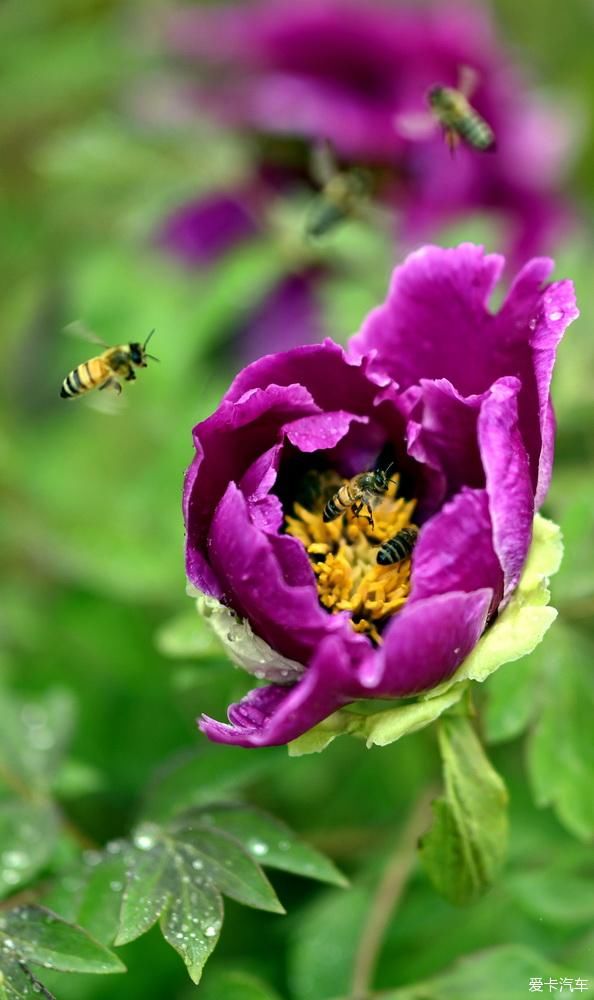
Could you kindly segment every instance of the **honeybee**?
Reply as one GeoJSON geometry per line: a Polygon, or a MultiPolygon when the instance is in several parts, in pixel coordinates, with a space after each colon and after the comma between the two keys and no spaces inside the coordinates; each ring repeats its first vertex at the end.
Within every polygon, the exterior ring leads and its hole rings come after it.
{"type": "Polygon", "coordinates": [[[131,381],[136,379],[135,368],[147,367],[147,359],[159,361],[145,349],[155,331],[151,331],[143,344],[136,342],[110,347],[94,335],[77,325],[78,329],[85,337],[107,348],[103,353],[80,364],[67,375],[62,384],[60,394],[61,398],[73,398],[83,395],[96,387],[100,390],[111,388],[119,394],[122,388],[119,379],[131,381]]]}
{"type": "Polygon", "coordinates": [[[311,170],[314,178],[322,188],[320,195],[313,202],[306,224],[306,234],[310,239],[324,236],[347,218],[358,215],[362,205],[371,193],[372,181],[370,171],[357,167],[339,169],[330,144],[325,141],[316,145],[312,152],[311,170]]]}
{"type": "Polygon", "coordinates": [[[392,466],[385,470],[379,469],[362,473],[356,476],[342,486],[326,504],[323,511],[323,522],[329,522],[335,520],[349,508],[354,517],[362,516],[368,520],[372,528],[374,527],[373,512],[373,505],[378,503],[378,498],[383,497],[392,481],[389,476],[392,466]],[[360,514],[364,507],[368,510],[368,515],[360,514]]]}
{"type": "Polygon", "coordinates": [[[377,563],[384,566],[391,565],[401,561],[411,555],[417,539],[418,533],[418,528],[414,526],[410,526],[402,529],[380,546],[377,556],[377,563]]]}
{"type": "Polygon", "coordinates": [[[484,152],[496,150],[496,140],[494,132],[488,124],[470,104],[470,99],[476,88],[478,81],[478,73],[468,66],[460,67],[458,88],[434,84],[427,93],[427,100],[431,109],[431,114],[407,114],[397,116],[395,123],[398,130],[407,138],[427,138],[436,122],[442,127],[446,143],[452,154],[462,139],[469,147],[484,152]]]}

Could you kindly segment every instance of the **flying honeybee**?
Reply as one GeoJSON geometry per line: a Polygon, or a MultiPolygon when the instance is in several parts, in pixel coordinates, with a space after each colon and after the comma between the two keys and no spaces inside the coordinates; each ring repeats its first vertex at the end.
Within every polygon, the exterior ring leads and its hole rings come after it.
{"type": "Polygon", "coordinates": [[[471,105],[470,100],[477,86],[479,77],[476,71],[466,65],[459,70],[459,80],[457,88],[434,84],[427,93],[427,100],[431,109],[431,114],[422,113],[398,115],[394,121],[398,131],[405,137],[418,139],[427,138],[437,123],[442,127],[446,143],[452,154],[462,140],[472,148],[481,152],[496,151],[496,139],[492,128],[471,105]]]}
{"type": "Polygon", "coordinates": [[[325,235],[346,219],[357,216],[371,192],[372,182],[370,171],[357,167],[340,169],[337,164],[330,144],[325,140],[313,147],[311,161],[311,168],[314,179],[321,187],[321,193],[313,202],[306,223],[306,235],[312,239],[325,235]]]}
{"type": "Polygon", "coordinates": [[[402,529],[380,546],[377,556],[377,564],[385,566],[392,565],[410,556],[417,540],[418,530],[415,526],[411,526],[402,529]]]}
{"type": "Polygon", "coordinates": [[[136,379],[135,368],[147,368],[147,359],[159,360],[145,350],[155,330],[151,331],[143,344],[136,342],[109,347],[93,334],[76,324],[79,332],[88,339],[107,348],[104,352],[80,364],[67,375],[62,384],[60,394],[62,398],[76,398],[96,388],[100,390],[110,388],[119,394],[122,388],[119,380],[131,381],[136,379]]]}
{"type": "Polygon", "coordinates": [[[390,483],[389,473],[392,466],[385,470],[379,469],[362,473],[356,476],[344,484],[325,505],[323,513],[324,522],[334,521],[349,508],[354,517],[362,516],[368,520],[372,528],[374,527],[373,512],[373,506],[386,492],[390,483]],[[367,515],[360,514],[364,507],[368,511],[367,515]]]}

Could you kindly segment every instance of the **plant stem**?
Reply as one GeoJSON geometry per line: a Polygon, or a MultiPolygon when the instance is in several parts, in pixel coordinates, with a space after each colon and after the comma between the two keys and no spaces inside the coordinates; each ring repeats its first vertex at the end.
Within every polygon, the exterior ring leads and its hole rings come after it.
{"type": "Polygon", "coordinates": [[[415,865],[418,839],[428,826],[430,819],[430,803],[437,793],[433,787],[421,794],[403,827],[393,852],[390,856],[371,903],[367,918],[364,925],[355,957],[351,990],[349,1000],[368,1000],[378,959],[387,927],[415,865]]]}

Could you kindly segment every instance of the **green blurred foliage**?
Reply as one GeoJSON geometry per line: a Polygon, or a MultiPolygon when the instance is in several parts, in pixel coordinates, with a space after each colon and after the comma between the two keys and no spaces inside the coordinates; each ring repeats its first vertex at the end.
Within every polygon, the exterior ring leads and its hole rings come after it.
{"type": "MultiPolygon", "coordinates": [[[[290,238],[239,249],[208,275],[183,271],[157,251],[153,236],[164,213],[186,198],[242,176],[248,154],[236,141],[214,135],[203,122],[158,121],[151,115],[164,67],[154,42],[156,18],[168,4],[110,0],[6,0],[0,7],[2,49],[0,202],[1,366],[0,472],[3,501],[0,534],[5,570],[0,586],[0,891],[6,905],[31,885],[99,940],[110,944],[122,876],[116,859],[97,869],[90,898],[76,881],[80,855],[126,835],[141,815],[164,823],[176,809],[201,806],[214,787],[222,798],[240,793],[288,823],[313,847],[328,854],[352,880],[351,888],[318,888],[285,869],[273,875],[287,918],[226,904],[224,932],[197,990],[156,929],[117,951],[129,972],[117,977],[45,972],[43,979],[62,1000],[217,999],[314,1000],[350,995],[353,967],[385,868],[417,792],[438,777],[438,750],[431,729],[380,750],[343,738],[320,755],[288,758],[283,750],[249,752],[205,745],[193,722],[201,711],[218,716],[250,686],[198,632],[188,647],[180,501],[183,472],[192,456],[191,427],[213,409],[238,363],[230,334],[275,280],[300,258],[295,233],[304,206],[288,206],[280,223],[290,238]],[[155,326],[154,350],[162,362],[142,373],[113,414],[97,401],[66,404],[57,396],[64,374],[93,350],[62,332],[79,318],[109,343],[142,338],[155,326]]],[[[594,388],[592,232],[584,227],[557,253],[557,275],[574,277],[582,314],[561,348],[555,388],[559,429],[557,469],[545,512],[562,524],[567,554],[552,589],[562,622],[529,658],[505,667],[478,695],[478,721],[511,796],[510,859],[502,878],[482,900],[463,910],[437,897],[426,876],[415,868],[380,950],[375,986],[396,1000],[495,1000],[527,994],[529,976],[594,976],[593,867],[587,845],[594,834],[592,741],[594,610],[594,388]]],[[[583,219],[591,219],[594,195],[592,7],[588,0],[534,5],[498,0],[494,9],[526,68],[582,127],[582,148],[567,180],[583,219]]],[[[344,266],[324,287],[323,304],[330,331],[343,340],[384,293],[393,256],[386,236],[353,224],[331,239],[325,252],[344,266]]],[[[481,238],[498,250],[496,231],[478,217],[457,225],[443,239],[481,238]]]]}

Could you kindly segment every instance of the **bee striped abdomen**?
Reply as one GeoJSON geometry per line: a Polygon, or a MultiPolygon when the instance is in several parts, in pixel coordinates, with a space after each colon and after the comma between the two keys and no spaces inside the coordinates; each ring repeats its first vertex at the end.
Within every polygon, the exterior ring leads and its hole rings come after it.
{"type": "Polygon", "coordinates": [[[83,394],[88,391],[101,385],[109,377],[110,372],[101,357],[97,357],[81,364],[71,371],[63,381],[60,394],[62,398],[72,398],[83,394]]]}
{"type": "Polygon", "coordinates": [[[418,535],[418,529],[414,527],[404,528],[390,539],[383,543],[378,552],[377,557],[377,564],[386,566],[397,563],[411,555],[418,535]]]}
{"type": "Polygon", "coordinates": [[[356,499],[351,492],[349,484],[344,484],[338,491],[327,503],[323,512],[323,521],[328,522],[334,520],[340,516],[346,510],[352,506],[356,499]]]}
{"type": "Polygon", "coordinates": [[[475,112],[471,112],[457,123],[457,128],[461,136],[473,147],[480,150],[487,150],[493,148],[495,143],[495,139],[494,134],[491,129],[481,117],[475,112]]]}

